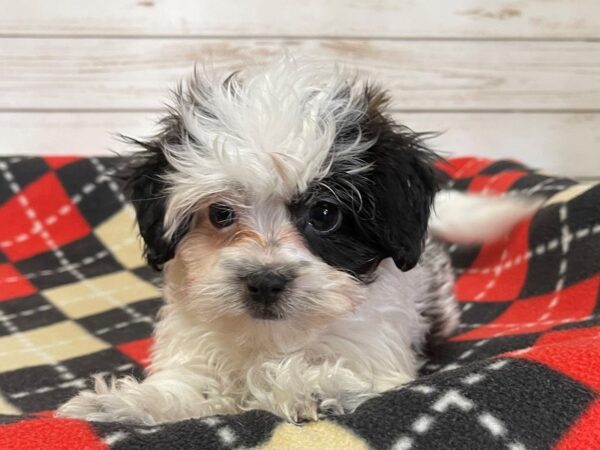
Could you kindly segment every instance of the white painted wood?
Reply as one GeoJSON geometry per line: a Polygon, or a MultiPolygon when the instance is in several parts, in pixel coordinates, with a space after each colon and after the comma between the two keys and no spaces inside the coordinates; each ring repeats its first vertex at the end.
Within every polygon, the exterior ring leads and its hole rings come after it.
{"type": "MultiPolygon", "coordinates": [[[[431,146],[445,155],[476,155],[494,158],[515,158],[550,172],[578,177],[597,177],[600,173],[600,114],[464,113],[399,113],[394,116],[401,122],[418,131],[447,131],[441,136],[429,142],[431,146]]],[[[152,135],[157,113],[122,113],[0,113],[0,154],[109,154],[109,149],[122,151],[126,148],[116,141],[110,134],[119,132],[136,137],[152,135]]]]}
{"type": "Polygon", "coordinates": [[[352,40],[275,40],[109,39],[0,39],[0,109],[145,109],[159,108],[177,79],[190,73],[194,62],[212,60],[215,66],[235,67],[246,61],[265,62],[285,48],[295,55],[309,55],[315,59],[339,62],[360,69],[379,81],[392,92],[396,107],[405,110],[466,110],[479,109],[502,110],[580,110],[600,108],[600,42],[500,42],[352,40]]]}
{"type": "Polygon", "coordinates": [[[119,141],[118,134],[123,134],[133,137],[142,137],[151,136],[155,130],[154,125],[159,115],[155,113],[37,113],[18,112],[20,113],[0,113],[0,155],[109,155],[127,150],[126,146],[119,141]]]}
{"type": "Polygon", "coordinates": [[[7,35],[67,35],[96,36],[100,35],[141,36],[318,36],[462,38],[587,38],[600,37],[600,17],[597,0],[349,0],[254,0],[250,1],[222,0],[32,0],[24,1],[0,0],[0,33],[7,35]]]}
{"type": "Polygon", "coordinates": [[[424,131],[431,130],[444,132],[441,136],[430,141],[430,146],[445,156],[475,155],[495,159],[507,158],[522,161],[532,167],[539,168],[551,173],[576,177],[600,177],[600,114],[555,114],[482,113],[460,114],[427,114],[398,114],[397,119],[415,130],[424,131]]]}

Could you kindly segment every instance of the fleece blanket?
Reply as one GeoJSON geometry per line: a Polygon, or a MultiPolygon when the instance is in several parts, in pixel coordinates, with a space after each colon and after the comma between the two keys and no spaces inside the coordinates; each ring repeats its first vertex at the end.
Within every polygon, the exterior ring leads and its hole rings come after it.
{"type": "Polygon", "coordinates": [[[0,158],[0,414],[0,449],[78,448],[239,449],[245,448],[360,449],[456,448],[461,449],[600,449],[600,185],[587,185],[538,173],[516,162],[466,158],[452,159],[441,168],[449,174],[451,188],[495,195],[541,195],[548,198],[544,208],[499,241],[481,246],[448,246],[457,276],[455,291],[463,309],[460,327],[450,340],[431,349],[430,358],[416,381],[366,402],[353,413],[299,426],[291,425],[264,411],[251,411],[240,415],[203,418],[149,427],[54,418],[51,411],[88,384],[90,373],[143,376],[155,315],[161,304],[158,276],[142,262],[131,209],[110,174],[112,158],[0,158]]]}

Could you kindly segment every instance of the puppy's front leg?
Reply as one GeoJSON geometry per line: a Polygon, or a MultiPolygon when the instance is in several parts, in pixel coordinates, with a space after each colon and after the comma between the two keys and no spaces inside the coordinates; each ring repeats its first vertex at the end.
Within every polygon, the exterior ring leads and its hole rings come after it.
{"type": "Polygon", "coordinates": [[[181,367],[174,370],[167,370],[154,373],[141,382],[129,377],[123,378],[106,383],[101,377],[96,377],[94,391],[83,391],[59,408],[56,413],[57,416],[79,418],[91,421],[107,421],[124,422],[149,425],[159,423],[181,420],[192,417],[197,417],[238,412],[233,399],[219,393],[219,384],[217,380],[194,373],[188,369],[181,367]]]}
{"type": "Polygon", "coordinates": [[[248,383],[251,399],[248,403],[249,408],[267,410],[292,422],[299,422],[316,419],[329,414],[341,414],[351,412],[362,403],[384,391],[401,385],[411,380],[411,375],[400,373],[390,373],[380,379],[372,373],[368,373],[349,366],[340,361],[311,364],[301,359],[292,357],[278,364],[267,364],[255,372],[248,374],[248,383]]]}

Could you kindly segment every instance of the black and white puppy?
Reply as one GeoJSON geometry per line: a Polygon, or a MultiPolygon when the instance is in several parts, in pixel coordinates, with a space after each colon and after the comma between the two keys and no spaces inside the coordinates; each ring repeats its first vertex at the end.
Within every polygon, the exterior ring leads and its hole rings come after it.
{"type": "MultiPolygon", "coordinates": [[[[350,412],[367,399],[412,380],[416,376],[427,335],[446,336],[457,326],[459,314],[452,293],[453,280],[447,257],[427,236],[430,212],[438,187],[433,162],[437,157],[424,146],[421,136],[393,122],[386,110],[388,100],[384,91],[353,76],[316,64],[296,62],[286,58],[265,68],[252,68],[230,75],[197,75],[176,94],[176,102],[162,123],[164,129],[153,141],[137,142],[143,147],[127,178],[149,264],[164,271],[164,306],[160,313],[148,376],[143,382],[128,377],[107,383],[96,377],[95,390],[82,392],[59,409],[58,415],[104,421],[124,421],[148,424],[256,409],[268,410],[293,422],[318,418],[320,414],[350,412]]],[[[509,227],[532,208],[509,209],[509,227]]],[[[455,216],[464,222],[465,207],[455,216]]],[[[444,219],[435,226],[444,234],[444,219]]]]}

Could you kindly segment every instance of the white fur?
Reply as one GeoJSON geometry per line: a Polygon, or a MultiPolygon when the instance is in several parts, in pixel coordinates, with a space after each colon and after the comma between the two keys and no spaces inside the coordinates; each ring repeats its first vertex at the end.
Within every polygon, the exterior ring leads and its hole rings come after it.
{"type": "Polygon", "coordinates": [[[544,200],[540,198],[486,196],[461,192],[454,190],[444,190],[437,195],[429,224],[430,234],[446,241],[464,244],[471,244],[491,241],[495,241],[511,229],[520,221],[533,214],[542,204],[544,200]]]}

